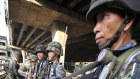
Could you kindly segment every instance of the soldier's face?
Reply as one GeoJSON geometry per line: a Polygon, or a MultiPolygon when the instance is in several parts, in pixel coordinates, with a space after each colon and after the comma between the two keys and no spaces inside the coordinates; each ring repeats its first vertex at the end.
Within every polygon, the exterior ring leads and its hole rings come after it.
{"type": "Polygon", "coordinates": [[[36,61],[32,61],[31,64],[32,65],[36,65],[37,62],[36,61]]]}
{"type": "Polygon", "coordinates": [[[51,59],[55,56],[55,53],[53,51],[49,51],[48,54],[48,58],[51,59]]]}
{"type": "Polygon", "coordinates": [[[112,39],[110,38],[114,38],[113,37],[122,23],[123,21],[123,19],[117,14],[109,11],[105,11],[100,13],[99,13],[96,18],[98,18],[96,20],[96,24],[93,30],[93,32],[97,35],[95,36],[96,44],[98,44],[99,46],[105,43],[106,41],[112,39]]]}
{"type": "Polygon", "coordinates": [[[46,56],[45,57],[44,53],[40,52],[38,54],[37,52],[38,59],[41,60],[45,58],[46,56]]]}

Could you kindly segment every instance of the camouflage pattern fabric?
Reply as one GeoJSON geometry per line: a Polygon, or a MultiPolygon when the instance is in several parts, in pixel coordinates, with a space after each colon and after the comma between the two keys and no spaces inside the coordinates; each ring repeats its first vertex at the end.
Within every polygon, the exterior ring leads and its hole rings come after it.
{"type": "MultiPolygon", "coordinates": [[[[65,69],[64,68],[61,63],[58,62],[54,64],[51,66],[50,77],[49,75],[50,78],[48,79],[61,79],[65,77],[66,75],[65,69]]],[[[47,79],[46,77],[45,79],[47,79]]]]}
{"type": "Polygon", "coordinates": [[[9,70],[8,74],[10,77],[11,79],[13,77],[14,79],[21,78],[19,79],[25,78],[23,76],[18,73],[19,66],[15,60],[11,60],[9,64],[9,70]]]}
{"type": "Polygon", "coordinates": [[[45,75],[46,77],[48,70],[47,72],[48,68],[47,70],[48,66],[48,61],[47,60],[43,60],[39,62],[36,66],[34,75],[36,79],[45,79],[45,75]]]}
{"type": "Polygon", "coordinates": [[[62,53],[63,53],[61,44],[59,42],[53,41],[54,42],[50,42],[47,48],[47,50],[52,51],[58,55],[62,55],[62,53]]]}
{"type": "Polygon", "coordinates": [[[14,79],[12,75],[8,74],[5,78],[6,79],[14,79]]]}

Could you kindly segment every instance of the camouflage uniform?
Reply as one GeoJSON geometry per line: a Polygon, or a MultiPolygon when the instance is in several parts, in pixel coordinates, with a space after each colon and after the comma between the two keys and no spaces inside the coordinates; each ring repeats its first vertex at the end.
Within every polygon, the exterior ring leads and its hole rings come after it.
{"type": "Polygon", "coordinates": [[[33,79],[33,76],[35,72],[35,68],[37,64],[37,62],[38,59],[36,55],[30,55],[29,59],[30,61],[30,66],[28,72],[29,72],[27,76],[26,75],[26,79],[33,79]],[[32,62],[36,62],[35,64],[32,64],[32,62]]]}
{"type": "MultiPolygon", "coordinates": [[[[118,57],[117,61],[118,60],[118,62],[116,62],[116,64],[114,68],[110,73],[106,79],[139,79],[140,77],[139,73],[140,69],[139,71],[140,63],[139,64],[140,60],[140,46],[137,46],[135,41],[133,40],[123,46],[117,51],[112,52],[118,57]]],[[[99,75],[100,76],[99,74],[106,74],[104,72],[102,73],[100,72],[104,69],[102,68],[106,68],[105,66],[101,68],[102,64],[100,67],[99,66],[95,73],[91,73],[80,78],[77,79],[99,79],[99,75]]]]}
{"type": "Polygon", "coordinates": [[[19,65],[20,64],[16,64],[18,63],[14,60],[11,60],[9,64],[9,71],[7,76],[6,79],[17,79],[18,78],[23,79],[24,77],[18,73],[19,65]]]}
{"type": "MultiPolygon", "coordinates": [[[[50,79],[61,79],[65,77],[66,75],[64,74],[66,74],[65,70],[62,65],[62,64],[58,62],[54,64],[51,66],[50,77],[50,79]]],[[[47,79],[47,78],[46,77],[46,79],[47,79]]]]}
{"type": "MultiPolygon", "coordinates": [[[[112,38],[105,40],[105,42],[101,45],[98,44],[100,50],[110,48],[108,49],[112,49],[113,45],[116,46],[117,46],[117,43],[121,42],[120,41],[119,39],[124,40],[123,41],[121,45],[124,44],[125,40],[128,42],[128,40],[131,40],[132,37],[131,36],[130,31],[134,31],[134,27],[137,26],[138,26],[140,13],[140,1],[138,0],[132,1],[134,0],[91,0],[90,8],[89,9],[87,13],[87,17],[88,21],[93,22],[91,23],[95,24],[96,30],[94,27],[94,32],[98,32],[97,31],[97,27],[99,27],[99,23],[101,25],[103,24],[98,22],[101,21],[104,22],[103,20],[105,20],[105,15],[101,14],[100,16],[100,13],[104,13],[110,12],[114,14],[116,13],[120,17],[121,17],[122,22],[120,25],[120,26],[117,31],[112,38]],[[130,25],[130,29],[127,29],[126,32],[130,32],[124,34],[121,32],[124,32],[126,26],[129,26],[129,23],[130,25]],[[127,35],[125,36],[129,38],[131,39],[126,40],[126,39],[122,37],[123,35],[127,35]],[[130,23],[131,21],[133,24],[130,24],[130,23]],[[100,20],[99,19],[98,17],[100,17],[100,20]],[[115,44],[116,42],[116,45],[113,44],[115,44]],[[101,17],[102,15],[102,19],[101,17]],[[123,14],[125,15],[122,15],[123,14]],[[131,29],[133,30],[130,30],[131,29]],[[129,36],[130,34],[130,37],[129,36]]],[[[117,47],[117,50],[111,50],[112,53],[118,57],[116,62],[115,63],[113,67],[113,69],[109,70],[110,68],[108,68],[108,74],[106,74],[107,72],[103,70],[106,69],[112,62],[112,60],[109,64],[101,66],[97,68],[96,72],[89,75],[82,79],[119,79],[140,79],[139,73],[140,71],[139,66],[140,68],[140,46],[137,46],[135,42],[133,40],[118,49],[117,47]],[[98,75],[95,75],[98,70],[98,75]],[[90,78],[87,78],[88,77],[90,78]],[[95,77],[97,78],[94,78],[95,77]]],[[[94,33],[96,34],[98,33],[94,33]]],[[[111,67],[111,65],[109,66],[111,67]]]]}
{"type": "Polygon", "coordinates": [[[48,66],[48,61],[46,60],[40,60],[38,64],[36,66],[34,76],[35,74],[36,79],[45,79],[46,76],[48,72],[47,70],[48,66]]]}
{"type": "Polygon", "coordinates": [[[112,78],[117,79],[139,79],[140,77],[139,73],[140,71],[139,66],[140,68],[140,46],[138,46],[134,45],[136,46],[131,46],[133,45],[131,41],[130,43],[128,43],[125,47],[121,47],[124,48],[128,47],[130,48],[126,51],[122,53],[118,56],[118,61],[119,61],[115,67],[114,71],[112,71],[113,73],[112,78]],[[120,69],[119,66],[119,65],[121,65],[120,69]],[[120,60],[121,58],[121,62],[120,60]]]}
{"type": "Polygon", "coordinates": [[[6,79],[15,79],[20,78],[18,79],[23,79],[24,77],[18,73],[18,70],[20,66],[19,66],[18,62],[21,62],[22,60],[22,56],[21,52],[17,51],[12,51],[11,49],[11,56],[12,58],[9,64],[9,68],[8,75],[7,74],[6,79]]]}
{"type": "MultiPolygon", "coordinates": [[[[34,76],[35,79],[45,79],[46,76],[48,72],[48,62],[47,58],[45,58],[41,60],[40,59],[37,65],[36,66],[34,76]]],[[[36,53],[40,52],[45,53],[43,54],[47,56],[47,53],[45,47],[42,45],[38,45],[36,48],[36,53]]]]}
{"type": "MultiPolygon", "coordinates": [[[[52,63],[49,64],[48,71],[49,72],[45,79],[61,79],[65,77],[66,75],[65,69],[64,68],[60,62],[59,63],[59,59],[57,62],[53,63],[53,61],[54,60],[48,59],[51,63],[52,61],[52,63]]],[[[61,44],[58,42],[51,42],[48,44],[47,51],[52,51],[57,55],[55,56],[60,57],[62,54],[63,53],[61,44]]]]}

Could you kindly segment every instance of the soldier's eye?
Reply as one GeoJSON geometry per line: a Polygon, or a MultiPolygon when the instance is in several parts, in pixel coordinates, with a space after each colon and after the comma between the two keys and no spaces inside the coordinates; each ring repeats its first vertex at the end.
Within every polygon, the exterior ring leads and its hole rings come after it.
{"type": "Polygon", "coordinates": [[[97,15],[96,22],[99,22],[103,20],[106,14],[106,11],[103,11],[101,12],[97,15]]]}

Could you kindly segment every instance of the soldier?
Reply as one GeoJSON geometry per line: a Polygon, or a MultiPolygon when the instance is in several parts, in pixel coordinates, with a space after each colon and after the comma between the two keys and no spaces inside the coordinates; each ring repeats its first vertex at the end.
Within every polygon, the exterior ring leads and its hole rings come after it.
{"type": "Polygon", "coordinates": [[[18,73],[18,71],[19,67],[20,67],[18,63],[21,62],[22,58],[22,56],[21,52],[17,51],[13,52],[11,54],[12,59],[9,64],[9,69],[8,74],[5,79],[19,79],[17,78],[22,79],[24,79],[24,77],[18,73]]]}
{"type": "Polygon", "coordinates": [[[62,63],[59,62],[59,59],[62,54],[63,53],[61,44],[58,42],[50,42],[48,45],[47,49],[48,53],[48,60],[50,63],[48,69],[49,72],[45,79],[63,79],[61,78],[65,77],[66,73],[63,66],[62,67],[62,63]]]}
{"type": "MultiPolygon", "coordinates": [[[[93,75],[93,73],[85,76],[82,78],[80,79],[139,79],[140,77],[139,72],[140,72],[139,68],[140,64],[140,46],[138,46],[135,40],[132,40],[132,30],[133,32],[135,28],[133,27],[137,26],[140,18],[139,16],[140,12],[140,0],[92,0],[91,3],[90,8],[87,13],[87,20],[94,24],[93,26],[94,26],[93,32],[95,33],[95,38],[96,42],[98,45],[100,50],[105,49],[109,49],[108,51],[112,52],[114,55],[118,57],[117,60],[115,67],[108,73],[110,74],[106,74],[106,70],[105,72],[103,71],[106,67],[104,65],[99,67],[93,75]],[[95,73],[98,72],[98,74],[95,73]]],[[[109,62],[108,66],[110,64],[109,62]]]]}
{"type": "Polygon", "coordinates": [[[25,79],[33,79],[33,77],[36,65],[37,65],[37,61],[38,59],[36,55],[30,55],[29,57],[30,63],[30,67],[27,75],[25,79]]]}
{"type": "Polygon", "coordinates": [[[37,56],[39,60],[38,65],[37,63],[34,75],[34,78],[37,79],[45,79],[45,77],[47,74],[48,63],[47,58],[47,53],[45,47],[42,45],[38,45],[35,50],[36,50],[37,56]]]}

